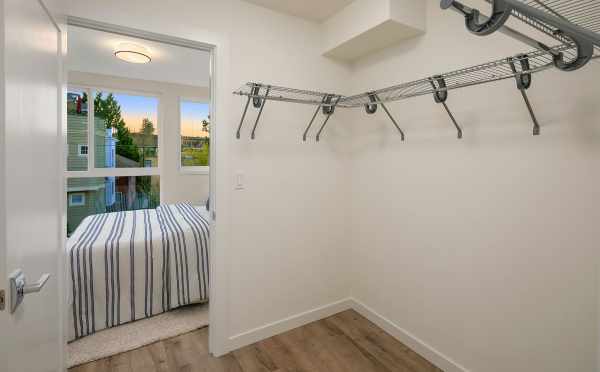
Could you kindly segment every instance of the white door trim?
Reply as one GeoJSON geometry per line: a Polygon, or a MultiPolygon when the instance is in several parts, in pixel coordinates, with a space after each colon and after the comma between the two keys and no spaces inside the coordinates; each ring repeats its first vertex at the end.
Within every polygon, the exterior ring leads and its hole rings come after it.
{"type": "MultiPolygon", "coordinates": [[[[226,153],[227,139],[227,132],[224,128],[226,115],[223,111],[224,104],[218,105],[217,102],[223,102],[225,96],[217,96],[224,93],[223,84],[225,78],[222,73],[226,68],[216,69],[217,64],[226,59],[224,52],[225,47],[219,42],[209,43],[141,30],[79,17],[67,16],[67,25],[87,28],[157,42],[209,52],[210,56],[210,79],[211,133],[212,140],[210,151],[210,195],[211,209],[217,215],[226,216],[226,189],[216,186],[226,184],[225,180],[222,175],[226,174],[226,156],[219,156],[226,153]],[[223,194],[223,203],[216,203],[223,194]],[[219,125],[223,125],[223,130],[219,130],[219,125]],[[217,90],[217,81],[220,87],[217,90]]],[[[226,224],[222,222],[217,230],[216,221],[212,220],[210,231],[210,274],[209,351],[214,355],[218,356],[228,352],[227,320],[227,273],[223,237],[225,236],[226,224]]],[[[66,311],[62,320],[66,323],[66,311]]],[[[66,297],[64,298],[65,310],[66,310],[66,297]]]]}
{"type": "Polygon", "coordinates": [[[132,37],[171,45],[200,50],[207,52],[212,52],[216,47],[216,45],[198,41],[171,36],[119,25],[99,21],[73,16],[67,16],[67,25],[80,27],[132,37]]]}

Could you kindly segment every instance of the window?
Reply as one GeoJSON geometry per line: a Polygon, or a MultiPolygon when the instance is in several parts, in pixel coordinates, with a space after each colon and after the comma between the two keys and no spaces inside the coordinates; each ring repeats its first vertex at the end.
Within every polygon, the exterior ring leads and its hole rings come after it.
{"type": "Polygon", "coordinates": [[[210,162],[210,107],[208,103],[185,100],[180,101],[180,128],[181,150],[180,165],[183,170],[207,170],[210,162]]]}
{"type": "Polygon", "coordinates": [[[69,196],[69,207],[73,207],[84,206],[86,202],[86,198],[84,193],[70,193],[69,196]]]}
{"type": "Polygon", "coordinates": [[[67,230],[68,236],[76,229],[84,218],[90,215],[111,212],[156,208],[160,202],[160,176],[122,176],[120,177],[91,177],[69,178],[67,182],[67,191],[69,204],[67,211],[67,230]]]}
{"type": "Polygon", "coordinates": [[[95,90],[91,88],[85,89],[69,88],[67,95],[67,136],[68,148],[67,171],[84,171],[109,168],[137,168],[158,167],[159,148],[158,107],[159,100],[155,97],[95,90]]]}
{"type": "Polygon", "coordinates": [[[96,129],[94,138],[95,142],[95,168],[127,168],[146,167],[148,163],[157,166],[158,162],[158,98],[102,91],[97,91],[94,97],[94,118],[103,124],[96,129]]]}
{"type": "Polygon", "coordinates": [[[87,157],[88,153],[88,145],[84,145],[80,144],[78,146],[78,152],[79,156],[86,157],[87,157]]]}
{"type": "Polygon", "coordinates": [[[158,207],[160,200],[160,174],[158,158],[159,130],[158,116],[159,98],[127,93],[111,92],[90,87],[80,88],[69,87],[67,95],[67,137],[68,147],[66,176],[68,208],[67,213],[67,234],[71,235],[85,217],[94,214],[158,207]]]}

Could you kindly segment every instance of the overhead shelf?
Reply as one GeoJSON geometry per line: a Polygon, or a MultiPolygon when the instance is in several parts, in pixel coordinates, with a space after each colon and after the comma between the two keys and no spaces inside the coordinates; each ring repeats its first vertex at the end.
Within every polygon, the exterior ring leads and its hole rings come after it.
{"type": "MultiPolygon", "coordinates": [[[[579,1],[567,0],[516,0],[533,9],[540,11],[549,15],[570,23],[580,28],[597,34],[600,33],[600,2],[596,0],[583,0],[579,1]]],[[[560,41],[568,41],[563,36],[563,32],[560,27],[556,25],[535,17],[535,15],[527,14],[519,10],[513,9],[512,14],[522,21],[556,39],[560,41]]],[[[485,0],[489,3],[493,3],[493,0],[485,0]]]]}
{"type": "Polygon", "coordinates": [[[512,33],[517,35],[520,40],[533,40],[536,47],[552,51],[554,65],[559,69],[565,71],[577,70],[587,64],[592,58],[600,56],[600,0],[486,0],[492,8],[490,17],[482,15],[478,9],[471,8],[455,0],[441,0],[441,8],[446,9],[453,9],[464,15],[466,28],[475,35],[485,36],[499,30],[506,32],[506,28],[512,33]],[[563,55],[556,51],[526,35],[521,34],[505,26],[506,22],[511,16],[558,41],[563,45],[571,47],[577,52],[569,55],[563,55]]]}
{"type": "MultiPolygon", "coordinates": [[[[569,0],[519,0],[532,8],[556,17],[577,26],[582,29],[596,34],[596,41],[594,44],[594,56],[600,56],[600,1],[592,0],[575,1],[569,0]]],[[[570,44],[573,42],[561,32],[560,28],[542,21],[527,16],[516,11],[513,11],[513,15],[523,22],[553,38],[565,44],[570,44]]],[[[492,2],[490,0],[485,1],[492,2]]]]}

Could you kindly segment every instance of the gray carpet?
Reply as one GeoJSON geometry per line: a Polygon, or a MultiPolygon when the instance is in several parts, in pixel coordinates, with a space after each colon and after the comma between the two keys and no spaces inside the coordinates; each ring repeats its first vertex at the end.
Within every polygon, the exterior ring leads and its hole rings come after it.
{"type": "Polygon", "coordinates": [[[193,305],[178,309],[149,318],[133,322],[116,327],[107,329],[68,344],[67,349],[67,364],[68,368],[83,364],[117,354],[136,349],[155,342],[189,332],[208,325],[208,303],[199,305],[193,305]]]}

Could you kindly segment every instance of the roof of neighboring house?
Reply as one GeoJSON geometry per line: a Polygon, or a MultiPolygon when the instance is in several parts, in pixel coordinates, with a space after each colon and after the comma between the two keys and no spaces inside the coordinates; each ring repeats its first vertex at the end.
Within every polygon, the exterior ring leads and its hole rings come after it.
{"type": "Polygon", "coordinates": [[[140,167],[140,165],[137,161],[130,159],[118,154],[116,154],[116,167],[119,168],[127,168],[140,167]]]}
{"type": "Polygon", "coordinates": [[[93,191],[99,190],[105,187],[104,178],[93,177],[95,178],[69,178],[67,182],[67,191],[70,192],[93,191]]]}

